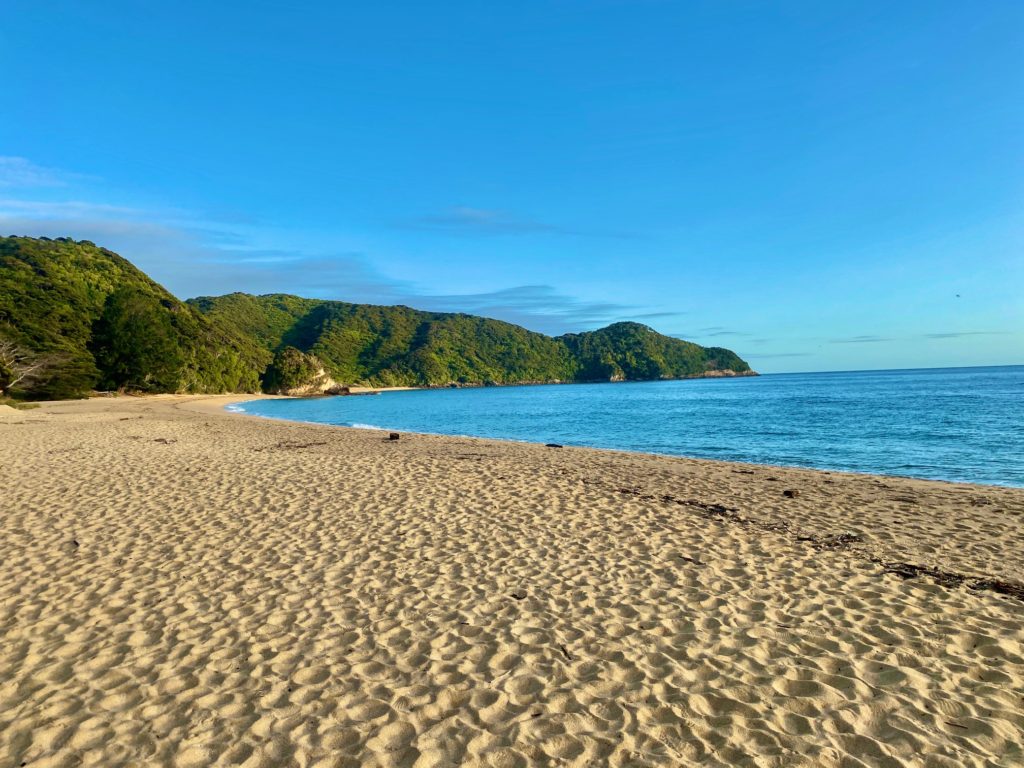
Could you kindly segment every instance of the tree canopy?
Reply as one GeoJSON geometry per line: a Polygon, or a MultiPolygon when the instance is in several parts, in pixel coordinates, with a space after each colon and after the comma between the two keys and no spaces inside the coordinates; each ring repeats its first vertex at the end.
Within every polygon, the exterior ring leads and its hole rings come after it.
{"type": "Polygon", "coordinates": [[[0,337],[26,352],[59,361],[48,378],[23,394],[39,397],[68,397],[82,394],[94,388],[126,388],[152,392],[197,392],[258,391],[260,373],[272,356],[261,345],[219,325],[189,305],[183,303],[119,255],[88,242],[68,239],[0,237],[0,337]]]}
{"type": "Polygon", "coordinates": [[[220,297],[202,297],[189,302],[213,319],[264,345],[271,352],[288,345],[317,356],[333,379],[346,384],[401,386],[569,381],[638,380],[700,376],[719,371],[741,374],[750,372],[749,365],[729,350],[707,347],[662,335],[639,323],[617,323],[597,331],[549,337],[506,322],[463,314],[425,312],[402,306],[378,306],[302,298],[281,294],[258,296],[236,293],[220,297]]]}

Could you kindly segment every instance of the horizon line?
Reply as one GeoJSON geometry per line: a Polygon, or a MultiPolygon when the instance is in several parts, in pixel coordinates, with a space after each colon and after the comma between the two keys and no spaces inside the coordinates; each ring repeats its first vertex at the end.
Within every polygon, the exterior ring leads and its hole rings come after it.
{"type": "Polygon", "coordinates": [[[997,364],[954,366],[936,366],[901,368],[876,368],[809,371],[798,371],[763,373],[758,372],[758,376],[795,375],[837,373],[897,372],[908,371],[928,371],[974,369],[983,368],[1003,368],[1024,367],[1024,363],[1010,363],[1008,364],[997,364]]]}

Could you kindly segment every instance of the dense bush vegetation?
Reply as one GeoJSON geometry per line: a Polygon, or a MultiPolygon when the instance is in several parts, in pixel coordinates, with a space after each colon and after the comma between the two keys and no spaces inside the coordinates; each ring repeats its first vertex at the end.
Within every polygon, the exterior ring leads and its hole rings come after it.
{"type": "Polygon", "coordinates": [[[188,302],[215,320],[259,341],[271,352],[285,344],[315,354],[338,382],[396,386],[400,385],[445,384],[453,382],[500,383],[570,379],[573,364],[566,348],[556,340],[501,321],[460,314],[427,313],[400,306],[389,307],[304,299],[286,295],[252,296],[238,293],[216,298],[204,297],[188,302]]]}
{"type": "Polygon", "coordinates": [[[659,334],[646,326],[633,322],[619,322],[597,331],[560,336],[578,363],[577,378],[583,380],[645,380],[696,376],[717,370],[726,370],[740,373],[750,371],[749,366],[731,351],[720,348],[705,348],[693,343],[659,334]]]}
{"type": "Polygon", "coordinates": [[[108,389],[124,388],[155,392],[214,392],[259,390],[259,375],[271,356],[261,345],[220,326],[177,299],[120,256],[85,240],[10,237],[0,238],[0,338],[53,362],[48,376],[20,394],[40,398],[72,397],[98,387],[108,389]]]}
{"type": "Polygon", "coordinates": [[[508,383],[592,380],[634,380],[698,376],[717,369],[745,373],[750,367],[730,350],[708,348],[662,335],[638,323],[617,323],[602,330],[553,338],[504,322],[462,314],[430,313],[403,307],[388,307],[304,299],[286,295],[253,296],[239,293],[217,298],[205,297],[189,301],[208,316],[263,344],[271,352],[287,344],[316,355],[333,378],[341,383],[386,386],[444,385],[450,383],[508,383]]]}
{"type": "MultiPolygon", "coordinates": [[[[86,241],[0,237],[0,341],[8,341],[23,355],[46,360],[45,372],[18,393],[35,397],[69,397],[96,387],[154,392],[245,392],[259,389],[261,376],[269,389],[291,388],[280,383],[305,377],[313,359],[339,384],[394,386],[675,378],[704,375],[716,371],[749,372],[747,364],[729,350],[704,347],[662,335],[638,323],[617,323],[602,330],[553,338],[501,321],[461,314],[423,312],[402,306],[387,307],[308,299],[281,294],[257,296],[238,293],[181,302],[120,256],[86,241]]],[[[0,362],[0,392],[11,377],[0,362]]]]}
{"type": "Polygon", "coordinates": [[[100,387],[111,390],[125,388],[140,391],[160,392],[177,391],[180,387],[180,375],[183,368],[183,354],[176,330],[171,320],[167,305],[151,294],[132,287],[124,287],[116,290],[106,298],[103,311],[93,326],[93,333],[89,345],[101,373],[99,383],[100,387]]]}

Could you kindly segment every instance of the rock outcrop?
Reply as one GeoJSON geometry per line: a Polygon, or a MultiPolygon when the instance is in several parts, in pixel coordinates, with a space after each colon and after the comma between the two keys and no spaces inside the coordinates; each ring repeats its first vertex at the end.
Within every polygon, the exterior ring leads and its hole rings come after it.
{"type": "Polygon", "coordinates": [[[263,389],[270,393],[298,397],[318,396],[347,393],[348,388],[338,383],[328,374],[320,360],[314,355],[303,352],[293,347],[286,347],[276,353],[264,376],[263,389]]]}

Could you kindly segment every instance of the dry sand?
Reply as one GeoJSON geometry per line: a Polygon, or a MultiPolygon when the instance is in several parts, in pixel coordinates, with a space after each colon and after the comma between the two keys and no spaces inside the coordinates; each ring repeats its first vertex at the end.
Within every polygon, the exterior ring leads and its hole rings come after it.
{"type": "Polygon", "coordinates": [[[228,398],[169,398],[64,402],[0,417],[0,563],[0,766],[694,765],[811,766],[1024,766],[1024,600],[1013,594],[1024,573],[1024,491],[409,434],[389,443],[380,432],[270,422],[221,412],[228,398]],[[923,575],[900,562],[935,570],[923,575]]]}

